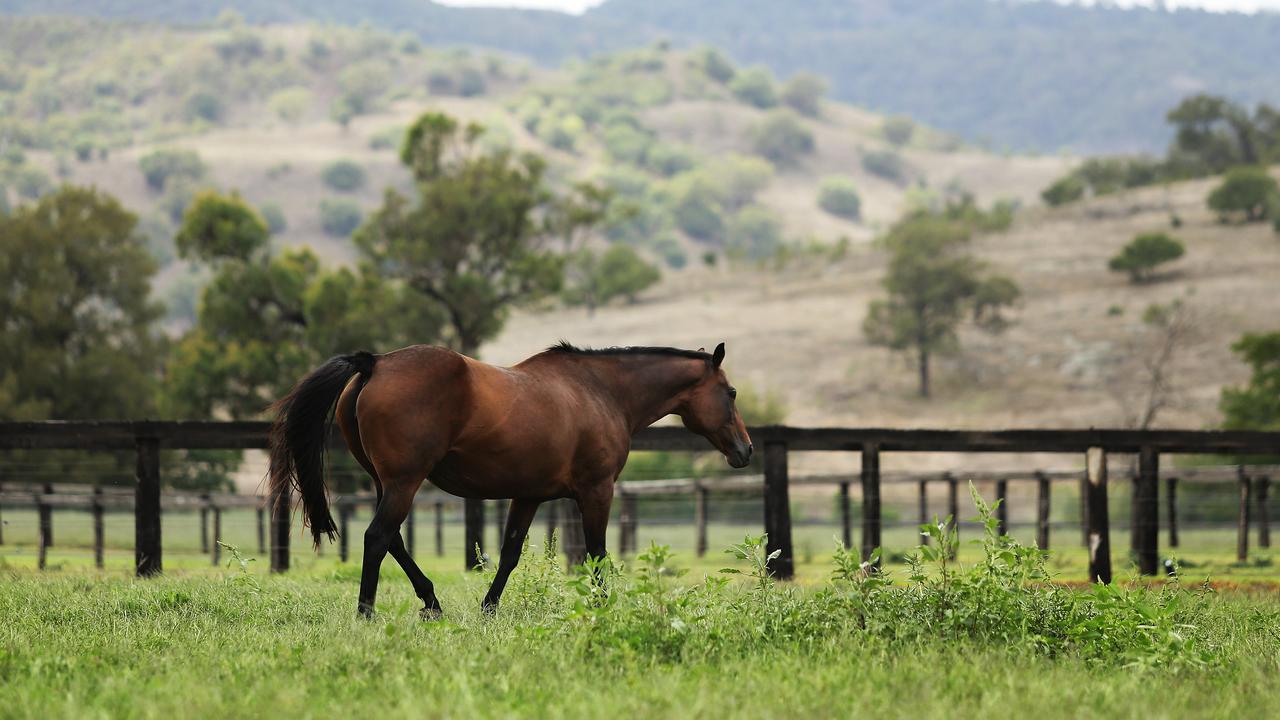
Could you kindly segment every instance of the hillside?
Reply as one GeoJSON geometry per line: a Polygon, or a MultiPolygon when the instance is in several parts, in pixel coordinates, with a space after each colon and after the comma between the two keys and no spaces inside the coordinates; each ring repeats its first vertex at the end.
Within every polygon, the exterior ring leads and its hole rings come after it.
{"type": "Polygon", "coordinates": [[[550,67],[570,58],[643,46],[663,38],[685,47],[706,43],[723,49],[743,64],[762,63],[781,76],[806,70],[830,78],[834,97],[885,112],[909,114],[935,126],[998,146],[1052,151],[1069,146],[1078,152],[1161,150],[1170,136],[1160,117],[1187,94],[1210,90],[1249,104],[1280,101],[1280,78],[1271,69],[1280,65],[1280,16],[1157,10],[1098,3],[994,2],[987,0],[936,0],[909,2],[823,0],[785,4],[760,0],[610,0],[580,16],[522,10],[444,7],[425,0],[379,0],[357,4],[322,0],[227,0],[156,3],[139,0],[0,0],[0,13],[85,15],[189,23],[211,22],[225,8],[235,8],[254,23],[336,22],[412,32],[431,44],[492,48],[522,54],[550,67]]]}
{"type": "MultiPolygon", "coordinates": [[[[885,258],[874,246],[855,246],[841,259],[825,255],[797,260],[781,271],[695,271],[670,278],[635,305],[606,308],[589,317],[581,311],[517,314],[500,338],[483,349],[487,360],[514,362],[559,337],[590,345],[669,343],[692,348],[727,341],[727,369],[738,384],[782,395],[789,409],[788,422],[800,425],[990,428],[1120,426],[1139,401],[1140,358],[1151,353],[1151,341],[1140,318],[1148,305],[1181,299],[1195,318],[1196,331],[1170,367],[1177,403],[1158,417],[1156,426],[1197,428],[1219,424],[1217,404],[1221,386],[1245,382],[1248,370],[1228,349],[1243,332],[1273,331],[1280,312],[1280,239],[1268,225],[1224,226],[1205,207],[1205,197],[1217,179],[1119,193],[1060,209],[1021,212],[1009,231],[978,237],[974,251],[1020,284],[1025,294],[1014,325],[997,337],[969,329],[961,333],[961,352],[938,363],[936,398],[926,402],[915,398],[913,366],[907,359],[868,344],[860,328],[869,301],[879,293],[885,258]],[[1163,229],[1186,242],[1187,253],[1160,282],[1136,286],[1106,268],[1107,259],[1138,232],[1163,229]],[[1171,213],[1183,220],[1181,228],[1170,229],[1171,213]]],[[[839,460],[809,458],[826,466],[839,460]]],[[[1009,461],[991,457],[995,467],[1009,461]]]]}
{"type": "MultiPolygon", "coordinates": [[[[198,282],[174,259],[170,241],[184,203],[202,186],[236,191],[257,206],[277,209],[285,224],[276,237],[281,245],[310,245],[334,261],[350,261],[353,250],[345,232],[325,232],[319,207],[325,202],[350,201],[366,212],[378,205],[384,188],[408,183],[396,156],[401,130],[423,111],[438,110],[487,126],[489,142],[536,151],[548,158],[557,181],[592,180],[608,185],[641,214],[608,227],[609,238],[638,245],[674,273],[709,252],[746,260],[768,258],[780,243],[800,246],[869,241],[912,203],[927,203],[965,191],[986,205],[1002,199],[1032,205],[1039,190],[1072,164],[1064,157],[997,156],[963,145],[949,135],[908,123],[910,139],[888,142],[883,117],[839,102],[816,100],[809,114],[744,101],[728,84],[707,76],[707,55],[653,47],[542,72],[503,57],[429,50],[415,41],[374,31],[312,26],[181,28],[108,22],[18,19],[0,22],[0,35],[11,40],[10,84],[0,96],[13,110],[2,123],[9,135],[32,147],[0,167],[0,189],[8,183],[11,203],[58,180],[103,186],[139,214],[156,254],[166,266],[160,292],[180,314],[190,314],[198,282]],[[139,163],[155,151],[194,150],[207,168],[199,177],[160,188],[148,186],[139,163]],[[757,140],[760,128],[777,119],[808,139],[813,149],[789,157],[761,158],[757,140]],[[817,207],[821,183],[838,175],[853,183],[862,203],[857,217],[839,217],[817,207]],[[354,162],[366,177],[356,188],[336,191],[321,179],[328,165],[341,160],[354,162]],[[358,110],[341,117],[336,109],[358,104],[358,110]],[[218,100],[208,111],[204,98],[218,100]]],[[[774,93],[785,87],[767,78],[774,93]]]]}

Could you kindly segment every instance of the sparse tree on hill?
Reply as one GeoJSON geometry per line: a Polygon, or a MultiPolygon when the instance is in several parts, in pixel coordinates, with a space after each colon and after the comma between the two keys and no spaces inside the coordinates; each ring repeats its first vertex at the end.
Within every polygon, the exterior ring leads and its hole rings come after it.
{"type": "Polygon", "coordinates": [[[1185,249],[1181,242],[1162,232],[1139,234],[1117,254],[1109,260],[1108,267],[1114,272],[1123,272],[1128,274],[1133,283],[1143,283],[1151,280],[1157,267],[1163,264],[1177,259],[1183,256],[1185,249]]]}
{"type": "Polygon", "coordinates": [[[160,149],[139,158],[139,165],[148,186],[153,192],[162,192],[175,182],[189,181],[193,182],[203,180],[207,172],[207,168],[196,151],[177,149],[160,149]]]}
{"type": "Polygon", "coordinates": [[[982,263],[965,252],[972,231],[965,223],[922,214],[900,221],[883,241],[891,254],[888,272],[883,282],[888,297],[871,302],[862,327],[870,343],[916,354],[920,396],[930,397],[930,362],[936,354],[954,350],[958,344],[957,329],[966,314],[970,312],[978,327],[996,332],[1008,324],[1002,312],[1017,299],[1017,287],[1011,279],[988,274],[982,263]]]}
{"type": "Polygon", "coordinates": [[[577,252],[570,260],[568,268],[569,281],[564,293],[564,298],[570,305],[584,305],[590,314],[594,314],[595,309],[621,297],[632,303],[636,301],[638,294],[660,280],[661,274],[659,270],[645,261],[635,250],[625,245],[613,244],[603,254],[586,249],[577,252]]]}
{"type": "Polygon", "coordinates": [[[821,113],[821,102],[827,90],[826,81],[810,73],[799,73],[788,80],[782,88],[781,97],[783,103],[797,112],[805,116],[816,117],[821,113]]]}
{"type": "Polygon", "coordinates": [[[771,113],[752,130],[752,141],[755,152],[778,166],[788,166],[797,164],[803,155],[811,154],[814,150],[814,136],[791,112],[780,110],[771,113]]]}
{"type": "Polygon", "coordinates": [[[884,119],[880,131],[887,141],[896,146],[901,147],[910,143],[915,131],[915,122],[908,116],[896,115],[884,119]]]}
{"type": "Polygon", "coordinates": [[[1280,332],[1264,333],[1247,333],[1230,348],[1249,365],[1252,371],[1249,382],[1244,387],[1226,387],[1221,391],[1220,408],[1224,416],[1224,428],[1231,429],[1271,430],[1280,429],[1280,332]]]}
{"type": "Polygon", "coordinates": [[[1233,214],[1242,213],[1247,223],[1266,219],[1280,192],[1280,188],[1264,167],[1243,166],[1230,169],[1220,185],[1212,191],[1207,200],[1209,208],[1217,212],[1224,223],[1233,214]]]}
{"type": "Polygon", "coordinates": [[[833,215],[850,220],[859,220],[861,211],[861,202],[856,186],[851,178],[844,176],[831,176],[823,179],[819,192],[818,204],[825,211],[833,215]]]}
{"type": "Polygon", "coordinates": [[[765,109],[775,107],[778,103],[777,92],[775,88],[773,75],[768,69],[761,66],[755,66],[737,73],[730,83],[730,89],[738,99],[755,107],[765,109]]]}

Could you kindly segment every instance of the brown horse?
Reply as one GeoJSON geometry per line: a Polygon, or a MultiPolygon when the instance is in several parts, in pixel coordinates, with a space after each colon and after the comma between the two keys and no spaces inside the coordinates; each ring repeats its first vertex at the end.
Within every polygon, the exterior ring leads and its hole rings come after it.
{"type": "Polygon", "coordinates": [[[712,353],[657,347],[580,349],[563,342],[510,368],[492,366],[440,347],[412,346],[379,357],[366,352],[333,358],[300,381],[275,407],[277,415],[271,434],[270,488],[280,498],[289,486],[297,487],[315,541],[337,534],[328,506],[323,464],[327,420],[332,410],[353,456],[372,477],[378,496],[377,510],[366,532],[358,611],[372,615],[381,564],[388,550],[403,568],[424,604],[423,617],[438,615],[441,609],[432,585],[406,550],[399,529],[424,478],[450,493],[467,498],[511,498],[497,573],[481,607],[493,612],[518,557],[539,503],[558,498],[574,498],[582,513],[587,555],[602,559],[614,485],[628,457],[632,435],[666,415],[677,414],[688,429],[706,438],[735,467],[745,467],[754,448],[734,403],[736,392],[723,373],[724,343],[712,353]]]}

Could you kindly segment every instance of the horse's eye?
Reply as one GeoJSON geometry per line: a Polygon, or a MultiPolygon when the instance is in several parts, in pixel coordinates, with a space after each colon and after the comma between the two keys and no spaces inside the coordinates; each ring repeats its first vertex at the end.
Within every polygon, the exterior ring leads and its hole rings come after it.
{"type": "Polygon", "coordinates": [[[730,387],[728,391],[729,397],[732,399],[736,399],[737,395],[737,391],[736,388],[730,387]]]}

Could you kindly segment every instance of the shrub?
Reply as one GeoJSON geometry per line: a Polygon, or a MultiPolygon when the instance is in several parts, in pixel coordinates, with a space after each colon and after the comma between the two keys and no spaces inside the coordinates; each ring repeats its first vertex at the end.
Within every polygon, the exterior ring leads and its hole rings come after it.
{"type": "Polygon", "coordinates": [[[1110,259],[1108,266],[1113,272],[1124,272],[1129,274],[1131,280],[1136,283],[1146,282],[1151,279],[1154,269],[1161,264],[1180,258],[1186,250],[1181,242],[1161,232],[1139,234],[1115,256],[1110,259]]]}
{"type": "Polygon", "coordinates": [[[1076,201],[1082,198],[1085,192],[1085,183],[1075,175],[1068,175],[1056,181],[1041,193],[1042,198],[1049,206],[1056,207],[1076,201]]]}
{"type": "Polygon", "coordinates": [[[289,87],[273,93],[268,101],[269,108],[281,119],[290,124],[298,123],[305,115],[312,102],[312,96],[309,90],[303,87],[289,87]]]}
{"type": "Polygon", "coordinates": [[[16,171],[13,178],[15,191],[22,198],[32,200],[38,199],[53,188],[53,183],[47,174],[38,168],[29,166],[23,166],[16,171]]]}
{"type": "Polygon", "coordinates": [[[859,220],[861,202],[854,183],[850,178],[843,176],[832,176],[823,179],[820,187],[818,203],[821,208],[832,215],[852,220],[859,220]]]}
{"type": "Polygon", "coordinates": [[[1210,193],[1207,200],[1209,208],[1217,212],[1224,222],[1232,213],[1243,213],[1247,222],[1265,220],[1276,195],[1280,194],[1280,190],[1275,179],[1271,177],[1265,168],[1250,166],[1235,167],[1227,172],[1222,183],[1210,193]]]}
{"type": "Polygon", "coordinates": [[[735,76],[730,84],[730,89],[739,100],[758,108],[770,108],[778,105],[778,100],[773,77],[769,70],[760,66],[754,66],[743,71],[735,76]]]}
{"type": "Polygon", "coordinates": [[[683,145],[659,142],[650,146],[646,155],[646,166],[653,171],[665,176],[670,177],[693,168],[696,163],[692,150],[683,145]]]}
{"type": "Polygon", "coordinates": [[[283,232],[287,229],[287,219],[282,209],[278,204],[272,203],[263,204],[259,209],[260,215],[266,223],[271,234],[277,234],[283,232]]]}
{"type": "Polygon", "coordinates": [[[360,207],[355,202],[345,199],[322,199],[319,208],[322,230],[331,237],[347,237],[359,226],[363,218],[363,213],[360,207]]]}
{"type": "Polygon", "coordinates": [[[825,81],[814,75],[807,73],[801,73],[790,78],[784,86],[781,93],[781,99],[784,104],[803,115],[810,116],[817,116],[820,112],[821,101],[827,90],[825,81]]]}
{"type": "Polygon", "coordinates": [[[692,238],[703,240],[714,240],[722,233],[724,225],[714,196],[708,188],[698,185],[687,190],[678,197],[673,208],[673,216],[678,227],[692,238]]]}
{"type": "Polygon", "coordinates": [[[718,51],[712,48],[702,48],[696,55],[697,64],[709,78],[721,83],[726,83],[734,78],[736,71],[732,63],[718,51]]]}
{"type": "Polygon", "coordinates": [[[687,266],[688,258],[678,239],[672,235],[668,234],[658,237],[653,243],[653,249],[661,256],[668,267],[678,270],[687,266]]]}
{"type": "Polygon", "coordinates": [[[155,192],[163,192],[170,183],[178,180],[198,181],[205,177],[207,169],[199,155],[194,150],[172,149],[159,149],[139,158],[139,166],[150,189],[155,192]]]}
{"type": "Polygon", "coordinates": [[[911,117],[896,115],[884,119],[881,126],[881,133],[888,142],[900,147],[909,144],[915,132],[915,124],[911,117]]]}
{"type": "Polygon", "coordinates": [[[736,254],[752,259],[762,259],[772,256],[780,246],[782,241],[782,223],[773,211],[760,205],[752,205],[742,209],[730,220],[726,233],[727,244],[730,250],[736,254]]]}
{"type": "Polygon", "coordinates": [[[184,112],[189,120],[201,120],[215,124],[221,120],[224,112],[222,101],[217,95],[204,91],[197,91],[188,96],[184,104],[184,112]]]}
{"type": "Polygon", "coordinates": [[[637,165],[643,164],[649,148],[654,141],[651,135],[628,124],[617,123],[609,126],[604,132],[603,141],[605,147],[611,158],[617,161],[637,165]]]}
{"type": "Polygon", "coordinates": [[[752,141],[755,152],[779,166],[795,165],[802,156],[814,152],[814,139],[812,133],[789,111],[778,111],[770,114],[752,130],[752,141]]]}
{"type": "Polygon", "coordinates": [[[892,182],[901,183],[906,181],[908,172],[906,164],[896,152],[887,151],[867,151],[862,153],[861,162],[863,169],[873,175],[892,182]]]}
{"type": "Polygon", "coordinates": [[[86,138],[80,138],[75,141],[73,148],[76,157],[79,162],[86,163],[92,160],[96,147],[93,140],[86,138]]]}
{"type": "Polygon", "coordinates": [[[331,189],[342,192],[351,192],[363,187],[366,181],[366,173],[360,165],[350,160],[338,160],[326,166],[322,173],[322,178],[325,184],[331,189]]]}

